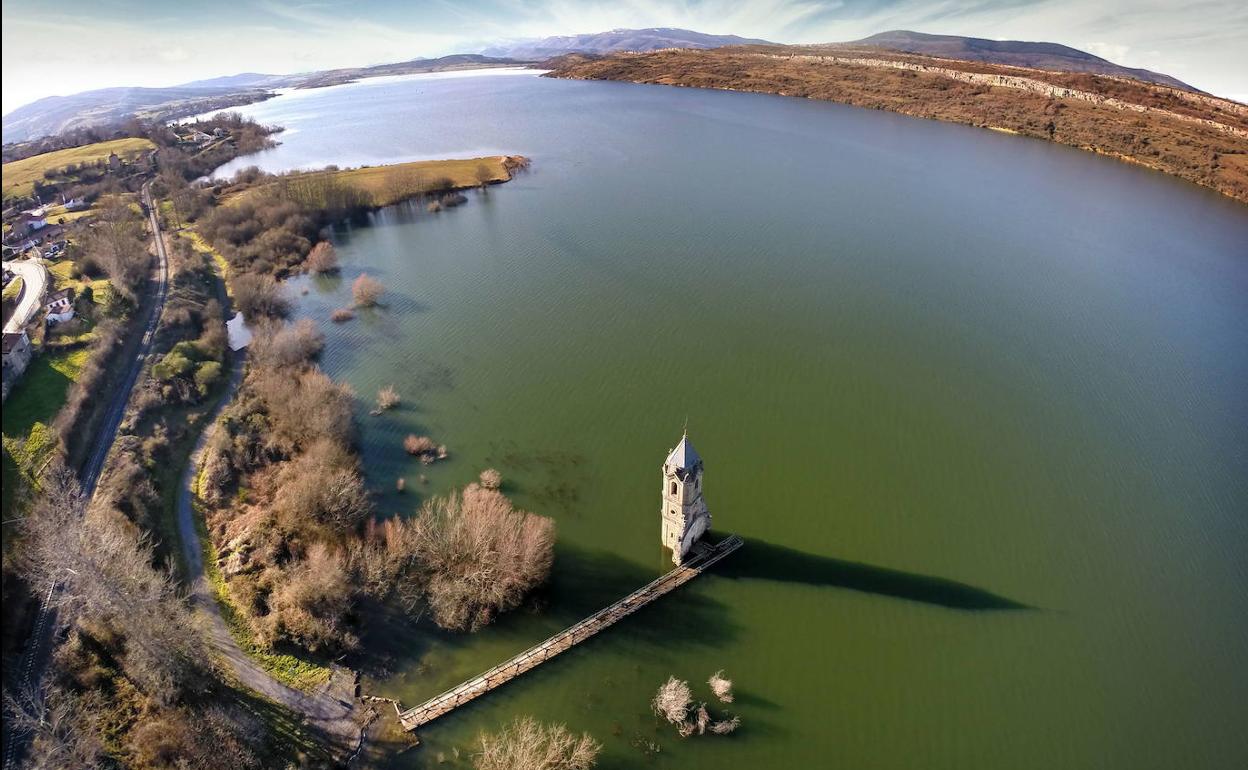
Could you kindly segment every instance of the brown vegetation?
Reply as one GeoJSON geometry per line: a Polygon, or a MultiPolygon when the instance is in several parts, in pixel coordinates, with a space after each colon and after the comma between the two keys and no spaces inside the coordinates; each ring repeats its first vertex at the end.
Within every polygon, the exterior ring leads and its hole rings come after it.
{"type": "Polygon", "coordinates": [[[526,594],[546,580],[553,561],[554,523],[549,519],[515,509],[507,498],[497,491],[471,485],[461,493],[429,501],[419,513],[424,539],[420,554],[421,565],[426,572],[426,593],[434,619],[442,627],[455,630],[475,630],[491,622],[497,614],[518,606],[526,594]]]}
{"type": "Polygon", "coordinates": [[[493,468],[489,468],[481,472],[479,479],[481,486],[490,490],[497,490],[501,488],[502,482],[502,477],[500,472],[493,468]]]}
{"type": "Polygon", "coordinates": [[[975,62],[963,62],[868,49],[815,46],[767,46],[620,54],[603,58],[567,57],[551,74],[556,77],[614,80],[759,92],[822,99],[927,118],[999,128],[1132,161],[1211,188],[1242,201],[1248,201],[1248,106],[1143,82],[1079,73],[1059,73],[975,62]],[[994,76],[1019,77],[1040,82],[1039,91],[991,84],[994,76]],[[983,82],[966,82],[959,73],[980,73],[990,77],[983,82]]]}
{"type": "Polygon", "coordinates": [[[348,308],[338,308],[333,310],[330,317],[331,321],[335,323],[343,323],[351,320],[355,318],[355,312],[348,308]]]}
{"type": "MultiPolygon", "coordinates": [[[[652,711],[658,716],[677,726],[678,734],[682,737],[705,734],[709,730],[712,734],[725,735],[733,732],[742,724],[738,715],[721,720],[714,720],[705,703],[694,704],[692,692],[687,682],[671,676],[658,689],[651,702],[652,711]]],[[[722,672],[715,672],[707,682],[721,702],[732,703],[731,681],[722,677],[722,672]]]]}
{"type": "Polygon", "coordinates": [[[305,265],[309,272],[317,274],[325,274],[335,272],[339,269],[337,254],[333,244],[328,241],[320,241],[312,248],[306,260],[305,265]]]}
{"type": "Polygon", "coordinates": [[[380,411],[385,411],[393,408],[399,405],[401,400],[396,388],[392,385],[388,385],[379,390],[377,396],[377,409],[380,411]]]}
{"type": "Polygon", "coordinates": [[[482,733],[479,738],[480,750],[473,760],[476,770],[588,770],[594,767],[601,747],[589,734],[583,733],[578,737],[568,731],[564,725],[545,725],[530,717],[519,717],[496,734],[482,733]]]}
{"type": "Polygon", "coordinates": [[[352,284],[352,298],[357,307],[366,308],[376,306],[384,291],[384,286],[377,280],[366,274],[360,274],[352,284]]]}

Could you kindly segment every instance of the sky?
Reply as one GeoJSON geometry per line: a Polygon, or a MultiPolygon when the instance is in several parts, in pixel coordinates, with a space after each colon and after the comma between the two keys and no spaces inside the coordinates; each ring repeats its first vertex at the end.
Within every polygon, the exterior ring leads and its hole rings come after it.
{"type": "Polygon", "coordinates": [[[604,31],[617,28],[676,27],[790,43],[843,42],[890,29],[1065,43],[1123,64],[1161,71],[1210,92],[1248,102],[1248,0],[743,0],[222,0],[203,2],[124,0],[2,0],[2,113],[45,96],[112,86],[169,86],[193,80],[252,71],[279,74],[338,67],[368,65],[478,50],[497,40],[604,31]]]}

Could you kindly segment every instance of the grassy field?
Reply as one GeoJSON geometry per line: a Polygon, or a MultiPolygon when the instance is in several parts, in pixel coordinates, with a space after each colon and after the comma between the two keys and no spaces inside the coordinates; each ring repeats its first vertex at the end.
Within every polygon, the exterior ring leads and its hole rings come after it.
{"type": "Polygon", "coordinates": [[[84,347],[68,351],[41,355],[33,360],[3,406],[2,425],[4,453],[3,472],[3,514],[6,519],[10,517],[15,494],[19,485],[20,474],[29,474],[39,469],[56,447],[49,425],[65,401],[70,384],[77,378],[90,353],[89,348],[84,347]]]}
{"type": "MultiPolygon", "coordinates": [[[[312,179],[328,176],[339,182],[359,188],[369,196],[373,206],[386,206],[437,190],[470,188],[484,184],[505,182],[511,179],[513,170],[525,161],[515,156],[489,156],[477,158],[423,161],[331,171],[313,171],[294,178],[312,179]]],[[[266,188],[262,185],[226,200],[226,204],[240,202],[245,196],[266,188]]]]}
{"type": "Polygon", "coordinates": [[[106,159],[114,152],[124,159],[130,159],[155,147],[150,140],[143,138],[123,138],[50,152],[3,164],[3,197],[7,199],[13,197],[23,197],[32,193],[34,183],[43,177],[46,171],[63,168],[69,165],[106,159]]]}
{"type": "Polygon", "coordinates": [[[3,290],[3,299],[7,301],[16,301],[20,295],[25,280],[20,276],[16,276],[3,290]]]}
{"type": "Polygon", "coordinates": [[[48,224],[67,224],[77,220],[96,215],[99,210],[94,204],[91,208],[78,211],[67,211],[63,205],[59,205],[46,208],[46,216],[48,224]]]}

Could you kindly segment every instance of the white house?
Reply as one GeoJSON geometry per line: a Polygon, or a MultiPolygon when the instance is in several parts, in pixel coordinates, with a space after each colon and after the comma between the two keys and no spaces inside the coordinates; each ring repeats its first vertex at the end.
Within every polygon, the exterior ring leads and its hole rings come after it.
{"type": "Polygon", "coordinates": [[[70,320],[74,317],[74,293],[72,288],[67,288],[49,294],[45,301],[46,320],[51,325],[70,320]]]}
{"type": "Polygon", "coordinates": [[[27,333],[23,330],[18,332],[3,332],[3,363],[2,394],[0,398],[6,398],[12,386],[28,366],[32,353],[31,344],[27,333]]]}

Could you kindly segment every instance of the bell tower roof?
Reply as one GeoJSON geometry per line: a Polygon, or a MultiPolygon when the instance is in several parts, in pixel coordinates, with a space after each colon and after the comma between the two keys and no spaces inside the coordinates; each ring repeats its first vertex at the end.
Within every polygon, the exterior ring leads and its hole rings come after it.
{"type": "Polygon", "coordinates": [[[671,451],[664,462],[678,470],[691,470],[702,464],[701,458],[686,435],[684,435],[678,445],[671,451]]]}

